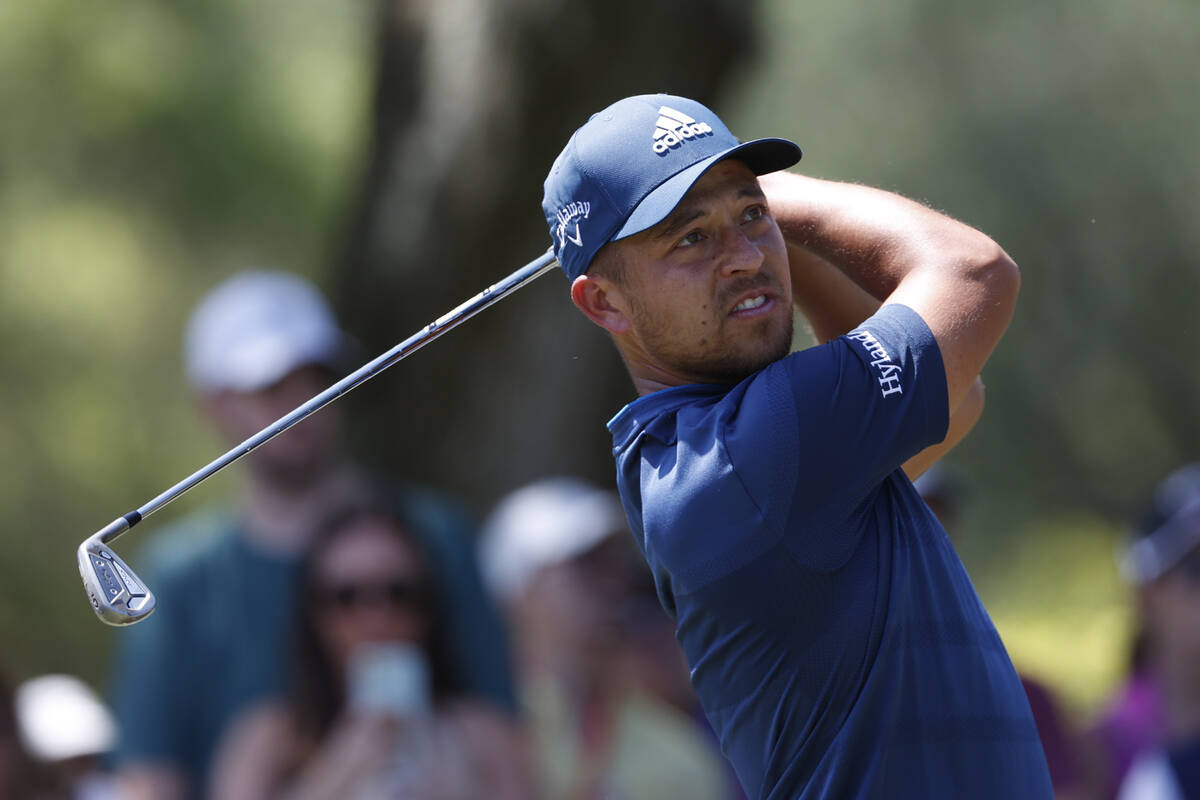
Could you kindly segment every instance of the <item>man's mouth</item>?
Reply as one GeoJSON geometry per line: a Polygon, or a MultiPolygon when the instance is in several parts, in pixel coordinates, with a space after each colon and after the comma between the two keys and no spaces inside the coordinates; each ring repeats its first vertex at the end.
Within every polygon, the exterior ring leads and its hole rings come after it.
{"type": "Polygon", "coordinates": [[[739,303],[733,308],[733,312],[746,311],[758,308],[764,305],[767,301],[766,295],[759,295],[748,298],[739,303]]]}

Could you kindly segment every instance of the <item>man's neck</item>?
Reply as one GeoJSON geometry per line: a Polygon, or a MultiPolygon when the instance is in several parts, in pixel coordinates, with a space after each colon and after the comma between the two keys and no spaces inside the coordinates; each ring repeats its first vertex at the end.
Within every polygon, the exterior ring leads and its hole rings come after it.
{"type": "Polygon", "coordinates": [[[618,342],[618,350],[626,366],[639,397],[643,397],[662,390],[686,385],[703,384],[735,384],[742,378],[726,378],[696,374],[676,368],[672,368],[644,355],[639,348],[622,348],[618,342]]]}
{"type": "Polygon", "coordinates": [[[366,498],[366,480],[362,473],[342,461],[302,487],[284,485],[250,474],[242,500],[241,513],[249,540],[267,550],[283,554],[296,554],[303,550],[316,532],[319,525],[340,505],[366,498]]]}
{"type": "Polygon", "coordinates": [[[638,358],[636,354],[627,353],[624,349],[618,348],[632,380],[639,398],[662,390],[695,382],[649,362],[643,358],[638,358]]]}
{"type": "Polygon", "coordinates": [[[519,654],[523,674],[529,676],[533,683],[545,682],[553,685],[575,706],[583,705],[612,692],[612,684],[616,677],[601,658],[573,658],[569,653],[565,653],[559,643],[532,632],[526,632],[523,649],[519,654]]]}

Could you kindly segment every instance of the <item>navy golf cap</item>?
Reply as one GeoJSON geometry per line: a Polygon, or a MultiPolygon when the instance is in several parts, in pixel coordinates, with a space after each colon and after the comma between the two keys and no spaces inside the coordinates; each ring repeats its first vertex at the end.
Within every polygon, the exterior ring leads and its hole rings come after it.
{"type": "Polygon", "coordinates": [[[626,97],[594,115],[574,133],[552,166],[544,185],[543,209],[553,241],[554,254],[571,281],[587,271],[597,251],[605,244],[648,230],[668,216],[692,186],[715,162],[734,157],[760,175],[793,166],[802,153],[794,142],[773,137],[741,143],[711,110],[694,100],[666,94],[626,97]]]}

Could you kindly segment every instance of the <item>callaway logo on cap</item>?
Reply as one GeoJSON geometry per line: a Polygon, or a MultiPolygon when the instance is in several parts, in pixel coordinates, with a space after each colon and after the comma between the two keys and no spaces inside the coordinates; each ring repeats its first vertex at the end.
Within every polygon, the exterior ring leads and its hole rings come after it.
{"type": "Polygon", "coordinates": [[[800,149],[790,140],[770,138],[741,143],[710,109],[695,101],[668,94],[630,96],[595,114],[572,135],[546,177],[542,207],[553,241],[554,253],[570,280],[586,272],[597,251],[608,242],[631,236],[654,226],[670,214],[698,178],[716,162],[734,156],[759,175],[793,166],[800,159],[800,149]]]}
{"type": "Polygon", "coordinates": [[[555,232],[560,247],[565,245],[568,241],[578,247],[582,247],[583,243],[578,224],[589,216],[591,204],[587,201],[579,202],[573,201],[557,212],[557,226],[555,232]]]}

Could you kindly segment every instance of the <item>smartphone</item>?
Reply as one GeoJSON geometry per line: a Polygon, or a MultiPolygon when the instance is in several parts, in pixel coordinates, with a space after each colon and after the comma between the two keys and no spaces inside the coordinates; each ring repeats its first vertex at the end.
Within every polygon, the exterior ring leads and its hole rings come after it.
{"type": "Polygon", "coordinates": [[[347,671],[347,699],[351,709],[374,713],[385,713],[401,718],[428,715],[432,709],[432,689],[428,659],[420,647],[406,642],[374,642],[361,645],[354,650],[349,660],[347,671]]]}

